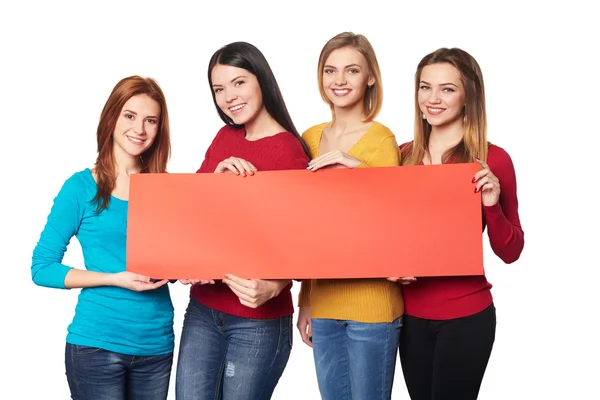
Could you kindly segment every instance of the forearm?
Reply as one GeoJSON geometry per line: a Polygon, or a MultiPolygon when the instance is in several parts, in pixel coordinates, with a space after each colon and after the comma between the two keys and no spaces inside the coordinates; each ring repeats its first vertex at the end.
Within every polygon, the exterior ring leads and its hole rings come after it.
{"type": "Polygon", "coordinates": [[[519,258],[524,246],[524,235],[520,225],[515,224],[510,221],[503,212],[499,204],[484,208],[487,224],[488,236],[490,240],[490,245],[495,254],[507,264],[515,262],[519,258]]]}
{"type": "Polygon", "coordinates": [[[65,288],[82,288],[104,286],[115,286],[114,274],[91,271],[76,269],[72,269],[65,275],[64,284],[65,288]]]}

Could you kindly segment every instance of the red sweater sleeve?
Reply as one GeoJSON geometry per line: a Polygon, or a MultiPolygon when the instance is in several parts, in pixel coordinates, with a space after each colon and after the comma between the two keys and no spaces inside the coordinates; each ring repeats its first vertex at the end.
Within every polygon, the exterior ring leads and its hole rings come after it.
{"type": "Polygon", "coordinates": [[[205,158],[200,167],[196,172],[197,173],[204,173],[215,172],[213,171],[209,171],[208,168],[210,147],[209,147],[206,153],[206,154],[205,158]]]}
{"type": "Polygon", "coordinates": [[[306,169],[310,160],[304,151],[301,144],[293,135],[288,133],[284,135],[279,135],[281,142],[277,145],[282,149],[274,153],[282,155],[273,161],[275,162],[271,166],[270,170],[299,170],[306,169]]]}
{"type": "Polygon", "coordinates": [[[511,159],[507,152],[498,146],[493,145],[489,147],[488,164],[491,171],[496,175],[500,182],[501,192],[499,201],[496,205],[492,206],[483,207],[484,216],[486,224],[491,247],[495,254],[507,264],[515,262],[519,258],[524,246],[524,233],[521,226],[518,210],[518,206],[516,176],[513,164],[511,159]]]}
{"type": "Polygon", "coordinates": [[[212,158],[213,152],[213,148],[218,147],[222,136],[227,132],[228,126],[223,126],[225,127],[221,128],[213,140],[205,153],[205,157],[200,167],[195,173],[213,173],[216,167],[221,160],[216,160],[216,164],[214,163],[212,158]]]}

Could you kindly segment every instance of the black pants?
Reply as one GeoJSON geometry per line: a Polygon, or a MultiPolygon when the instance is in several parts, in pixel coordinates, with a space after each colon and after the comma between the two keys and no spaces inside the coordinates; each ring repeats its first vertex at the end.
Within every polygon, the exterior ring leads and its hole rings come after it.
{"type": "Polygon", "coordinates": [[[412,400],[476,400],[492,349],[495,337],[496,318],[495,308],[493,304],[483,311],[467,317],[444,321],[422,319],[405,315],[401,336],[400,353],[401,364],[406,384],[412,400]]]}

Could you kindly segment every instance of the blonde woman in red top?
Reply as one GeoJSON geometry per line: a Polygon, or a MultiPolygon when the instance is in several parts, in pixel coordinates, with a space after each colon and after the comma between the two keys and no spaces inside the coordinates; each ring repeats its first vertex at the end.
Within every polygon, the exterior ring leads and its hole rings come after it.
{"type": "MultiPolygon", "coordinates": [[[[458,48],[441,48],[423,58],[419,64],[415,76],[415,135],[413,141],[400,146],[402,154],[402,165],[422,165],[477,162],[482,166],[473,178],[474,193],[481,193],[483,225],[482,230],[487,230],[492,250],[504,263],[513,263],[519,258],[524,246],[524,236],[519,219],[515,172],[511,158],[504,149],[488,142],[484,84],[480,66],[470,54],[458,48]]],[[[401,337],[400,356],[405,381],[412,400],[476,399],[494,343],[496,322],[495,309],[491,293],[491,285],[483,274],[479,276],[402,278],[405,307],[404,325],[401,337]]]]}

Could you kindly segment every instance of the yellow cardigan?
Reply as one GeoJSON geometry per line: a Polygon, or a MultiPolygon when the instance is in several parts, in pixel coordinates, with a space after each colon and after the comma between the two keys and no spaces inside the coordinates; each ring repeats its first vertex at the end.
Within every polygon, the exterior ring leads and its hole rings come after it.
{"type": "MultiPolygon", "coordinates": [[[[341,320],[350,320],[367,323],[390,322],[404,314],[404,304],[400,284],[381,279],[324,279],[302,281],[298,303],[299,307],[310,306],[310,318],[323,318],[341,320]]],[[[385,126],[374,121],[367,131],[350,150],[348,154],[362,161],[358,168],[371,167],[398,166],[400,161],[400,154],[394,134],[385,126]]],[[[312,127],[305,131],[302,136],[310,152],[311,158],[316,158],[319,154],[319,146],[323,131],[329,123],[324,123],[312,127]]],[[[368,234],[368,232],[356,232],[361,235],[368,234]]]]}

